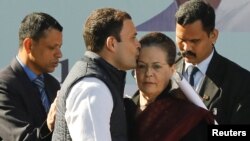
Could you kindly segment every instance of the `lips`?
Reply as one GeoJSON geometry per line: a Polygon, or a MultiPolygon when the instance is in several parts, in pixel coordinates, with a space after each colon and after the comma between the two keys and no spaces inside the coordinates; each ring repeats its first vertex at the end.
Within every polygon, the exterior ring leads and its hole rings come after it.
{"type": "Polygon", "coordinates": [[[185,58],[189,58],[187,59],[192,58],[194,57],[190,55],[186,55],[186,56],[183,57],[185,58]]]}
{"type": "Polygon", "coordinates": [[[59,63],[59,62],[60,61],[56,61],[51,64],[55,67],[57,67],[59,63]]]}
{"type": "Polygon", "coordinates": [[[143,82],[143,84],[156,84],[153,82],[143,82]]]}

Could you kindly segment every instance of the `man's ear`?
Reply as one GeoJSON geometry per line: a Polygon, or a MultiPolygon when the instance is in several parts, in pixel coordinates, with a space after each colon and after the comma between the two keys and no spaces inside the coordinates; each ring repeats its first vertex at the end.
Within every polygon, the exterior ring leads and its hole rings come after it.
{"type": "Polygon", "coordinates": [[[212,43],[215,44],[217,40],[219,32],[217,29],[214,29],[210,34],[210,38],[212,43]]]}
{"type": "Polygon", "coordinates": [[[113,52],[115,49],[116,44],[117,42],[115,38],[116,37],[110,36],[106,39],[106,47],[108,50],[113,52]]]}
{"type": "Polygon", "coordinates": [[[23,41],[23,48],[27,53],[28,54],[31,52],[32,40],[31,38],[25,38],[23,41]]]}

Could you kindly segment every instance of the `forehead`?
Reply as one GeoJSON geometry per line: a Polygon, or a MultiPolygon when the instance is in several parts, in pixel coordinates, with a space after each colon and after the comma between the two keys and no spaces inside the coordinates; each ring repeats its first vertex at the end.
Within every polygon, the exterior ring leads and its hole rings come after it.
{"type": "Polygon", "coordinates": [[[61,45],[62,43],[62,32],[59,31],[55,29],[48,29],[50,30],[47,30],[44,32],[44,36],[41,37],[38,42],[40,43],[55,44],[61,45]]]}
{"type": "Polygon", "coordinates": [[[185,39],[190,39],[201,38],[199,37],[206,35],[207,37],[207,32],[204,31],[202,25],[201,21],[199,20],[197,21],[196,21],[190,24],[184,25],[185,26],[178,24],[176,24],[176,35],[178,38],[185,39]]]}
{"type": "Polygon", "coordinates": [[[149,47],[142,47],[140,51],[140,54],[138,59],[139,61],[148,62],[162,62],[166,60],[166,58],[167,54],[160,48],[156,46],[151,46],[149,47]]]}
{"type": "Polygon", "coordinates": [[[123,37],[127,37],[134,36],[137,32],[133,22],[131,21],[133,20],[127,19],[123,21],[123,26],[120,34],[122,38],[123,37]]]}

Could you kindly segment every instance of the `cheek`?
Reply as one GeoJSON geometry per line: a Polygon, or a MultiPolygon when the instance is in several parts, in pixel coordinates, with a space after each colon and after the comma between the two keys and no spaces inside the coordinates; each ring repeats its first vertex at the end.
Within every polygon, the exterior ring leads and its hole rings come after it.
{"type": "Polygon", "coordinates": [[[207,54],[207,52],[211,49],[209,49],[207,44],[205,43],[201,44],[200,44],[196,46],[196,55],[204,56],[202,55],[207,54]]]}
{"type": "Polygon", "coordinates": [[[176,47],[180,50],[183,50],[184,46],[184,44],[179,42],[175,44],[178,46],[176,47]]]}
{"type": "Polygon", "coordinates": [[[142,73],[136,73],[136,80],[139,85],[141,82],[143,82],[144,76],[142,73]]]}
{"type": "Polygon", "coordinates": [[[125,47],[127,46],[122,45],[124,46],[120,46],[117,54],[119,58],[120,56],[121,60],[122,58],[125,59],[126,55],[127,57],[130,57],[128,56],[127,55],[130,54],[130,50],[127,48],[125,47]]]}
{"type": "Polygon", "coordinates": [[[53,60],[54,56],[52,54],[46,53],[44,55],[43,53],[40,57],[42,58],[40,59],[44,61],[42,62],[49,62],[49,60],[53,60]]]}
{"type": "Polygon", "coordinates": [[[159,76],[157,77],[159,82],[160,85],[161,83],[161,86],[165,87],[168,83],[171,78],[171,76],[170,72],[166,72],[164,73],[163,73],[159,76]]]}
{"type": "Polygon", "coordinates": [[[157,79],[158,83],[162,86],[165,86],[168,80],[168,77],[160,76],[162,77],[158,77],[158,81],[157,79]]]}
{"type": "Polygon", "coordinates": [[[134,47],[132,46],[130,46],[126,48],[125,51],[128,55],[134,55],[136,51],[134,47]]]}

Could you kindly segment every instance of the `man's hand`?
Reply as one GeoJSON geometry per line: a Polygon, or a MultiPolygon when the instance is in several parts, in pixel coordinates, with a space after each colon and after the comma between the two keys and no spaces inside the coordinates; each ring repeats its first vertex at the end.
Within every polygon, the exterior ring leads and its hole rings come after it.
{"type": "Polygon", "coordinates": [[[57,96],[54,101],[51,105],[47,118],[47,125],[49,130],[52,131],[53,131],[55,123],[56,115],[56,110],[57,100],[57,96]]]}

